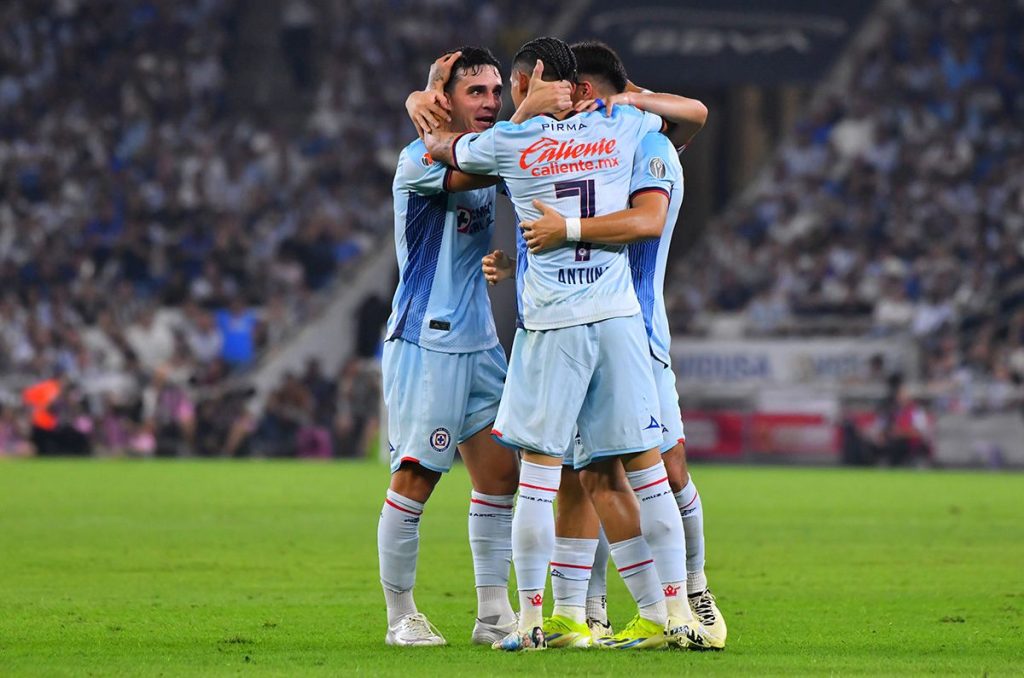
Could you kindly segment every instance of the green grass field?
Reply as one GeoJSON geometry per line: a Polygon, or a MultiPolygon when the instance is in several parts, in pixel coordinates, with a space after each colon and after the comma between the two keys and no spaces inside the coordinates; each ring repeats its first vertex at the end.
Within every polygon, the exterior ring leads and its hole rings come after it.
{"type": "MultiPolygon", "coordinates": [[[[417,603],[449,638],[450,648],[409,649],[385,648],[383,605],[377,578],[375,525],[388,474],[383,467],[366,464],[34,461],[0,463],[0,675],[335,675],[339,674],[481,676],[493,675],[846,674],[1018,674],[1024,671],[1024,476],[962,473],[699,467],[694,470],[705,506],[710,578],[730,627],[729,646],[723,653],[569,651],[508,655],[468,645],[475,604],[465,516],[470,485],[461,467],[445,479],[424,515],[417,603]]],[[[621,625],[632,612],[624,587],[610,576],[612,620],[621,625]]]]}

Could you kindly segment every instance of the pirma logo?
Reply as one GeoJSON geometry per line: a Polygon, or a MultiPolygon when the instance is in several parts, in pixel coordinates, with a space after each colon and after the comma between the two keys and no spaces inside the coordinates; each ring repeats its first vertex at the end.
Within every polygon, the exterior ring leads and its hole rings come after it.
{"type": "Polygon", "coordinates": [[[433,431],[430,437],[430,444],[433,449],[439,452],[445,451],[450,444],[450,432],[441,426],[433,431]]]}
{"type": "Polygon", "coordinates": [[[543,598],[542,594],[538,593],[529,599],[531,604],[536,607],[539,607],[543,605],[543,598]]]}

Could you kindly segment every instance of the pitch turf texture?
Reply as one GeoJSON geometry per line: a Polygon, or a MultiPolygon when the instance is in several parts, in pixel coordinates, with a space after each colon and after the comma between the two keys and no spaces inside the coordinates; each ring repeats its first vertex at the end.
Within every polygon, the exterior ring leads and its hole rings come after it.
{"type": "MultiPolygon", "coordinates": [[[[417,602],[450,640],[447,648],[412,649],[384,647],[385,622],[377,579],[376,522],[387,478],[386,469],[372,464],[33,461],[0,463],[0,675],[398,675],[402,676],[764,674],[1014,674],[1024,669],[1024,477],[1014,474],[697,467],[696,474],[705,506],[710,578],[729,623],[729,647],[723,653],[560,651],[511,656],[468,644],[476,604],[465,525],[469,483],[461,467],[445,478],[424,515],[417,602]]],[[[615,574],[610,577],[612,621],[621,627],[632,612],[627,593],[615,574]]]]}

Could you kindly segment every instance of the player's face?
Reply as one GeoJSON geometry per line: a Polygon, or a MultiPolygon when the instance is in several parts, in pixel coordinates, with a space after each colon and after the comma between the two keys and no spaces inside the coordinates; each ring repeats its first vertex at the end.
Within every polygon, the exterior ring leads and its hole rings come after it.
{"type": "Polygon", "coordinates": [[[484,131],[494,125],[501,107],[502,81],[497,69],[492,66],[488,66],[464,74],[456,82],[450,95],[452,109],[453,129],[474,132],[484,131]]]}

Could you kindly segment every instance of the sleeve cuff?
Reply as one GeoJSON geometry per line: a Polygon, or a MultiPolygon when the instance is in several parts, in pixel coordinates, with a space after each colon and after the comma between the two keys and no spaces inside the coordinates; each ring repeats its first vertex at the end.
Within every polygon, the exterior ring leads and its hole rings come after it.
{"type": "Polygon", "coordinates": [[[460,134],[454,138],[451,144],[451,148],[452,166],[457,170],[462,171],[458,163],[456,150],[459,140],[468,134],[468,131],[460,134]]]}
{"type": "Polygon", "coordinates": [[[671,200],[671,196],[669,192],[663,188],[655,186],[641,188],[631,193],[629,197],[629,202],[631,205],[635,197],[644,193],[653,192],[661,193],[667,200],[671,200]]]}

